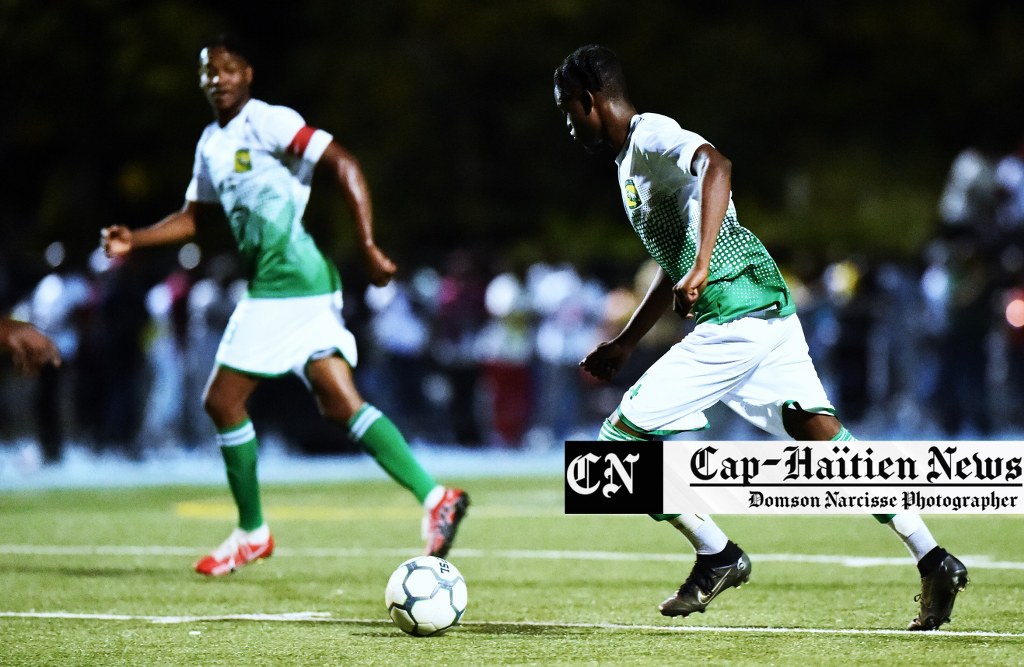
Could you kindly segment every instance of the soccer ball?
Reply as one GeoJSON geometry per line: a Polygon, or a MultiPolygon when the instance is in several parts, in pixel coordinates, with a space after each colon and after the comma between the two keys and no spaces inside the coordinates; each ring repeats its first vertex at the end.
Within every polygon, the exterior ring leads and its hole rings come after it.
{"type": "Polygon", "coordinates": [[[464,578],[456,567],[446,560],[432,556],[420,556],[405,561],[393,573],[388,581],[385,593],[385,601],[390,617],[401,630],[415,636],[427,636],[441,634],[458,623],[465,611],[467,604],[467,588],[464,578]]]}

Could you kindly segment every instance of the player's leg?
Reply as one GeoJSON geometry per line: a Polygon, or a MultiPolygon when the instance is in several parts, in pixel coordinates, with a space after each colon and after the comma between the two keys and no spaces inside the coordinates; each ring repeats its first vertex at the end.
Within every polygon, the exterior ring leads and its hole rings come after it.
{"type": "MultiPolygon", "coordinates": [[[[769,432],[805,441],[856,441],[855,437],[836,417],[813,366],[798,318],[794,315],[788,318],[767,322],[768,326],[780,332],[779,343],[772,352],[747,379],[724,399],[727,405],[756,425],[769,432]],[[787,398],[780,403],[777,399],[780,395],[787,398]]],[[[934,630],[948,620],[957,594],[967,585],[967,572],[962,563],[939,546],[920,516],[916,514],[875,514],[875,520],[890,526],[914,558],[922,579],[919,616],[910,623],[910,630],[934,630]]]]}
{"type": "Polygon", "coordinates": [[[321,413],[330,420],[346,427],[353,440],[363,447],[394,480],[412,492],[425,509],[424,530],[428,554],[443,557],[450,548],[469,503],[468,495],[460,489],[447,488],[437,483],[416,458],[400,430],[386,415],[363,399],[355,385],[350,364],[341,356],[333,354],[309,361],[305,372],[321,413]]]}
{"type": "MultiPolygon", "coordinates": [[[[658,605],[658,611],[666,616],[687,616],[695,612],[704,612],[721,591],[742,585],[751,578],[751,559],[723,532],[708,514],[681,513],[677,514],[650,514],[653,519],[670,524],[688,541],[696,556],[690,573],[677,591],[658,605]]],[[[622,407],[602,423],[598,441],[649,441],[669,433],[665,431],[651,432],[639,426],[624,415],[622,407]]],[[[700,412],[685,414],[681,412],[673,421],[678,430],[700,428],[708,423],[700,412]]],[[[651,389],[658,385],[671,363],[670,358],[661,368],[656,364],[644,376],[643,382],[651,389]]],[[[628,397],[633,418],[639,421],[644,414],[643,402],[635,401],[640,393],[632,389],[624,396],[624,404],[628,397]]],[[[674,378],[679,374],[680,368],[671,372],[674,378]]],[[[650,396],[660,392],[647,390],[650,396]]]]}
{"type": "Polygon", "coordinates": [[[257,469],[258,441],[252,423],[246,410],[246,402],[260,382],[257,378],[217,365],[213,371],[204,394],[204,408],[217,428],[217,439],[225,464],[229,486],[238,510],[238,524],[229,537],[218,548],[195,564],[195,570],[201,574],[213,576],[227,574],[250,562],[270,556],[275,545],[263,517],[257,469]]]}

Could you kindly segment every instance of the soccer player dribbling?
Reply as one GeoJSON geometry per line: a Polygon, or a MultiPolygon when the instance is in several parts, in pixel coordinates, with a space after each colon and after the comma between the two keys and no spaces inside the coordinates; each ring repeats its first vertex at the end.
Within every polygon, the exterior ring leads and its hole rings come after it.
{"type": "MultiPolygon", "coordinates": [[[[611,378],[624,364],[639,341],[669,307],[695,319],[695,330],[667,351],[622,397],[621,404],[600,428],[599,440],[646,440],[708,427],[703,411],[721,401],[752,424],[776,436],[800,440],[851,441],[856,439],[837,419],[811,361],[792,297],[773,258],[755,235],[739,224],[731,192],[731,162],[709,142],[664,115],[638,112],[628,96],[621,63],[615,53],[603,46],[587,45],[568,55],[554,73],[554,98],[572,137],[590,152],[609,151],[616,161],[621,199],[631,225],[660,268],[646,295],[620,334],[600,344],[579,363],[584,370],[602,381],[611,378]]],[[[651,515],[676,527],[695,549],[696,561],[687,579],[659,608],[664,616],[683,616],[702,611],[724,590],[746,583],[751,573],[751,559],[708,516],[693,514],[651,515]]],[[[967,567],[939,546],[918,514],[883,514],[874,518],[891,527],[914,557],[921,577],[920,607],[908,630],[934,630],[949,621],[956,595],[968,585],[967,567]]]]}
{"type": "Polygon", "coordinates": [[[199,53],[199,81],[216,119],[205,128],[196,149],[193,171],[182,208],[148,227],[132,230],[118,224],[102,229],[102,245],[108,256],[118,257],[141,247],[183,242],[193,236],[205,210],[220,207],[226,215],[247,273],[248,289],[226,327],[204,395],[204,407],[216,427],[231,492],[238,509],[238,524],[226,540],[193,566],[198,573],[211,576],[227,574],[248,563],[271,555],[275,544],[263,515],[257,472],[258,438],[245,403],[263,378],[295,373],[311,391],[323,416],[346,427],[351,438],[365,448],[394,480],[412,492],[425,509],[423,525],[427,555],[446,556],[470,501],[464,491],[439,485],[416,459],[400,431],[391,420],[360,396],[351,372],[357,361],[356,342],[341,318],[341,281],[336,267],[325,258],[302,224],[315,167],[330,171],[349,204],[371,282],[381,287],[389,282],[397,268],[374,241],[372,208],[368,186],[357,160],[326,132],[309,126],[296,111],[252,98],[253,67],[246,46],[232,35],[221,35],[207,42],[199,53]]]}

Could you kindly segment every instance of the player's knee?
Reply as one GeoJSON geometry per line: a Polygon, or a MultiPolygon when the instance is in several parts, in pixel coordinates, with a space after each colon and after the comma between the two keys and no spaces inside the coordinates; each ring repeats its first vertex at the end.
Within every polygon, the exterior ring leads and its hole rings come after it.
{"type": "Polygon", "coordinates": [[[208,390],[203,397],[203,407],[205,412],[218,427],[232,425],[239,422],[244,416],[245,410],[243,405],[238,405],[220,392],[208,390]]]}
{"type": "Polygon", "coordinates": [[[783,425],[787,433],[796,440],[815,441],[825,441],[832,440],[840,431],[842,427],[840,422],[833,414],[824,412],[810,412],[794,407],[788,406],[783,409],[783,425]]]}
{"type": "Polygon", "coordinates": [[[614,415],[603,422],[599,436],[599,440],[610,441],[645,441],[651,439],[651,435],[645,432],[639,430],[619,419],[617,415],[614,415]]]}
{"type": "Polygon", "coordinates": [[[343,425],[347,424],[354,415],[358,408],[354,409],[343,401],[331,401],[326,403],[320,400],[318,407],[321,415],[328,420],[343,425]]]}

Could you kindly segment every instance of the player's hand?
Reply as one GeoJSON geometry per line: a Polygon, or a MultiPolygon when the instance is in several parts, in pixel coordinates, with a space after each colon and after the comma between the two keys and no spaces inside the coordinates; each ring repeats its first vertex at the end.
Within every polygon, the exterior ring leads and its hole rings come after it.
{"type": "Polygon", "coordinates": [[[388,284],[398,269],[394,262],[375,245],[371,245],[366,247],[366,253],[367,269],[370,281],[374,285],[378,287],[382,287],[388,284]]]}
{"type": "Polygon", "coordinates": [[[693,318],[692,307],[699,299],[707,285],[707,279],[708,273],[707,269],[699,269],[695,266],[678,282],[673,286],[673,311],[684,318],[693,318]]]}
{"type": "Polygon", "coordinates": [[[611,379],[622,367],[628,359],[632,352],[632,348],[622,343],[613,340],[601,343],[583,359],[578,365],[591,375],[600,380],[606,381],[611,379]]]}
{"type": "Polygon", "coordinates": [[[17,370],[24,375],[35,375],[43,365],[48,364],[55,366],[60,366],[61,360],[59,352],[51,339],[30,324],[22,322],[6,322],[4,334],[0,342],[0,346],[9,349],[17,370]]]}
{"type": "Polygon", "coordinates": [[[133,245],[131,230],[121,225],[112,225],[101,230],[101,247],[108,258],[116,258],[121,257],[129,253],[133,245]]]}

